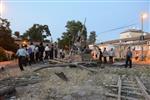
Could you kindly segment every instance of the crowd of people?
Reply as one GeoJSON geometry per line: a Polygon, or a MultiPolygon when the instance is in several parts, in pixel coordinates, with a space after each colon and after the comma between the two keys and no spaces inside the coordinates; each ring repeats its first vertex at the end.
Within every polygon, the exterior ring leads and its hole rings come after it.
{"type": "MultiPolygon", "coordinates": [[[[23,45],[21,45],[19,49],[18,49],[16,54],[18,57],[18,64],[20,68],[21,72],[22,71],[24,70],[23,66],[25,66],[41,62],[43,62],[49,59],[59,58],[61,59],[65,58],[65,51],[63,49],[59,49],[57,43],[43,45],[42,41],[38,46],[36,43],[36,45],[31,42],[30,45],[21,46],[23,45]]],[[[103,52],[99,47],[98,50],[95,51],[90,54],[95,55],[96,59],[97,57],[98,59],[101,63],[111,63],[111,65],[114,61],[115,53],[115,51],[112,47],[108,52],[106,48],[103,49],[103,52]],[[108,59],[109,57],[109,61],[108,59]]],[[[125,67],[128,67],[128,64],[131,69],[132,65],[132,53],[130,47],[129,47],[126,54],[126,58],[125,67]]]]}
{"type": "Polygon", "coordinates": [[[57,43],[51,44],[47,44],[44,46],[42,42],[38,45],[36,43],[36,45],[31,42],[30,45],[24,45],[26,46],[20,45],[19,49],[18,49],[16,54],[18,57],[18,64],[22,72],[24,70],[23,66],[25,66],[41,62],[44,63],[44,61],[49,60],[47,59],[51,59],[58,58],[58,54],[60,59],[61,58],[64,58],[65,56],[64,50],[60,49],[58,49],[57,43]],[[59,51],[59,54],[58,53],[59,51]]]}
{"type": "Polygon", "coordinates": [[[92,55],[95,56],[96,60],[97,59],[102,63],[109,63],[107,62],[112,63],[113,63],[113,60],[115,56],[115,52],[113,48],[111,48],[108,52],[106,48],[104,48],[102,52],[101,48],[98,48],[98,50],[93,50],[92,55]],[[108,60],[109,57],[109,62],[108,60]]]}
{"type": "MultiPolygon", "coordinates": [[[[114,57],[116,56],[115,51],[112,47],[111,49],[107,51],[106,47],[105,49],[104,47],[103,52],[99,47],[97,51],[96,48],[94,51],[93,49],[93,54],[91,55],[95,56],[96,59],[97,57],[100,62],[105,64],[108,63],[112,64],[114,61],[114,57]]],[[[125,59],[125,67],[126,69],[129,65],[129,68],[132,68],[132,52],[130,47],[128,47],[125,57],[126,61],[125,59]]]]}

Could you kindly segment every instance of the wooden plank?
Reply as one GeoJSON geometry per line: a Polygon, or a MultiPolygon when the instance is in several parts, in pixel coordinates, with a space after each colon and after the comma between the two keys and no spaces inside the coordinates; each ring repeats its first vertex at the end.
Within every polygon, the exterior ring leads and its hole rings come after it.
{"type": "Polygon", "coordinates": [[[118,99],[116,100],[121,100],[121,88],[122,84],[120,76],[119,75],[118,81],[118,85],[117,83],[118,87],[118,99]]]}
{"type": "Polygon", "coordinates": [[[60,64],[63,63],[63,62],[55,60],[50,59],[49,62],[50,63],[56,63],[60,64]]]}
{"type": "MultiPolygon", "coordinates": [[[[122,99],[129,100],[140,100],[132,97],[125,96],[121,96],[122,99]]],[[[105,95],[109,97],[116,98],[118,98],[118,95],[110,93],[106,93],[105,95]]]]}
{"type": "Polygon", "coordinates": [[[138,85],[142,91],[143,94],[145,98],[145,100],[150,100],[150,95],[146,92],[146,88],[145,87],[138,77],[135,77],[138,84],[138,85]]]}
{"type": "Polygon", "coordinates": [[[82,65],[79,65],[75,64],[76,66],[87,70],[95,73],[98,73],[98,71],[91,68],[88,68],[82,65]]]}
{"type": "Polygon", "coordinates": [[[118,88],[118,86],[116,85],[104,85],[107,87],[114,88],[118,88]]]}
{"type": "Polygon", "coordinates": [[[63,64],[50,64],[40,68],[34,70],[34,72],[36,72],[43,69],[47,68],[56,67],[60,67],[73,66],[80,68],[85,69],[91,72],[97,73],[98,71],[91,68],[88,68],[82,65],[80,65],[76,63],[65,63],[63,64]]]}
{"type": "Polygon", "coordinates": [[[141,90],[138,88],[131,87],[125,86],[121,88],[124,89],[128,89],[137,90],[141,90]]]}
{"type": "Polygon", "coordinates": [[[134,92],[122,90],[121,92],[123,93],[134,94],[140,96],[144,96],[142,94],[138,92],[134,92]]]}

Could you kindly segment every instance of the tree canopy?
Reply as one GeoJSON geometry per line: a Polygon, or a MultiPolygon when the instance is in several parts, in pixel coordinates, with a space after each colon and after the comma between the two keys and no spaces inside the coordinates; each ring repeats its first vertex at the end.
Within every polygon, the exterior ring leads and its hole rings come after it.
{"type": "Polygon", "coordinates": [[[12,30],[10,28],[10,22],[6,19],[4,19],[0,18],[0,47],[4,48],[4,49],[12,51],[16,51],[17,47],[17,44],[13,41],[15,40],[11,37],[12,33],[12,30]]]}
{"type": "Polygon", "coordinates": [[[73,21],[68,21],[65,27],[66,27],[66,32],[63,32],[61,38],[58,38],[58,44],[60,48],[67,48],[65,47],[70,48],[71,46],[72,45],[76,42],[80,42],[82,39],[82,41],[86,41],[87,39],[87,31],[85,25],[84,25],[79,21],[71,20],[73,21]]]}
{"type": "Polygon", "coordinates": [[[90,32],[90,34],[88,40],[88,44],[94,44],[96,41],[96,33],[97,32],[94,31],[90,32]]]}
{"type": "Polygon", "coordinates": [[[51,36],[51,35],[48,25],[45,25],[35,24],[25,32],[22,37],[25,39],[29,39],[33,41],[44,41],[45,38],[49,36],[51,36]]]}

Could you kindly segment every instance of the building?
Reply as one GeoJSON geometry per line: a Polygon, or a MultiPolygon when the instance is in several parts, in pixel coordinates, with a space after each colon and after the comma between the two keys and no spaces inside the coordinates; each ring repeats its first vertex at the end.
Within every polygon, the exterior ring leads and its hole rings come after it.
{"type": "Polygon", "coordinates": [[[145,32],[143,32],[147,34],[144,34],[144,40],[140,40],[140,36],[143,34],[142,31],[133,29],[129,30],[128,30],[124,32],[120,33],[120,39],[113,40],[107,41],[97,44],[101,49],[102,47],[102,51],[104,47],[106,47],[108,51],[110,48],[110,46],[115,48],[116,58],[124,59],[125,58],[125,54],[128,47],[132,47],[131,48],[133,51],[133,58],[136,58],[134,59],[135,63],[137,60],[138,62],[141,61],[141,57],[143,53],[144,58],[145,61],[150,63],[150,33],[145,32]],[[142,51],[143,48],[143,52],[142,51]]]}
{"type": "Polygon", "coordinates": [[[129,38],[136,37],[140,37],[144,32],[141,30],[134,29],[130,29],[128,30],[127,30],[123,32],[120,33],[120,39],[129,38]]]}

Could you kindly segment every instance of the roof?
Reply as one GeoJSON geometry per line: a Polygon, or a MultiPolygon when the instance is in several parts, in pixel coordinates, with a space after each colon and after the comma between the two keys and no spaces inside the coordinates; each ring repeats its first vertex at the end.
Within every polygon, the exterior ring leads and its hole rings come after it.
{"type": "MultiPolygon", "coordinates": [[[[140,37],[133,37],[131,38],[119,39],[107,41],[99,43],[96,45],[107,44],[111,44],[123,42],[134,41],[140,40],[140,37]]],[[[150,34],[148,34],[144,36],[144,40],[150,40],[150,34]]]]}
{"type": "Polygon", "coordinates": [[[135,29],[129,29],[125,31],[120,33],[121,34],[125,33],[130,32],[143,33],[147,33],[148,35],[148,32],[145,32],[141,30],[135,29]]]}

